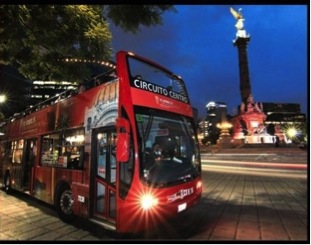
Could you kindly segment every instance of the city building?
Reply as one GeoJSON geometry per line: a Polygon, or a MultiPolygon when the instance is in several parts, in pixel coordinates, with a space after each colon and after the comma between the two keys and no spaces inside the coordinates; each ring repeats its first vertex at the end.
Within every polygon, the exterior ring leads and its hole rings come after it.
{"type": "Polygon", "coordinates": [[[212,101],[207,103],[206,108],[207,115],[205,120],[204,120],[199,123],[201,135],[202,133],[203,142],[210,144],[216,144],[219,137],[220,131],[216,124],[218,124],[225,120],[227,120],[227,104],[223,102],[216,102],[212,101]]]}
{"type": "MultiPolygon", "coordinates": [[[[10,117],[17,113],[20,113],[28,108],[59,94],[67,90],[76,90],[79,85],[79,82],[57,81],[49,81],[37,80],[31,81],[22,76],[17,69],[11,66],[0,65],[0,94],[4,94],[7,98],[6,102],[1,104],[1,111],[6,118],[10,117]]],[[[90,66],[91,71],[95,74],[101,74],[103,71],[103,67],[99,67],[95,65],[96,66],[90,66]]],[[[92,75],[93,78],[96,75],[92,75]]],[[[85,80],[85,82],[89,80],[85,80]]]]}
{"type": "Polygon", "coordinates": [[[207,103],[206,108],[207,114],[207,118],[206,118],[209,124],[210,125],[215,126],[227,117],[227,104],[223,102],[216,102],[212,101],[207,103]]]}
{"type": "Polygon", "coordinates": [[[307,141],[307,130],[306,132],[307,123],[306,114],[300,112],[300,104],[290,103],[262,103],[264,112],[267,116],[265,121],[265,125],[268,133],[273,135],[276,134],[277,128],[281,129],[283,133],[285,133],[287,139],[286,143],[307,141]]]}
{"type": "Polygon", "coordinates": [[[261,104],[263,104],[263,110],[264,112],[267,116],[265,123],[267,124],[272,123],[274,124],[279,123],[283,124],[284,123],[306,123],[306,115],[303,113],[301,113],[300,106],[299,104],[293,103],[265,103],[267,102],[261,104]]]}
{"type": "Polygon", "coordinates": [[[29,102],[32,106],[33,105],[37,104],[52,97],[56,96],[62,92],[66,91],[67,90],[76,90],[79,84],[66,81],[41,81],[37,80],[32,82],[32,91],[30,95],[29,102]]]}

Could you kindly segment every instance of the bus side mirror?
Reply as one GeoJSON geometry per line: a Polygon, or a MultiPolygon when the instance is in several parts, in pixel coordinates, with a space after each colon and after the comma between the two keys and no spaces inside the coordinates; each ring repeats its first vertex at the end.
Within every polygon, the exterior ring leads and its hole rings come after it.
{"type": "Polygon", "coordinates": [[[130,149],[130,126],[129,121],[123,118],[118,118],[116,122],[117,131],[117,135],[116,154],[116,158],[118,162],[127,162],[129,161],[130,149]]]}

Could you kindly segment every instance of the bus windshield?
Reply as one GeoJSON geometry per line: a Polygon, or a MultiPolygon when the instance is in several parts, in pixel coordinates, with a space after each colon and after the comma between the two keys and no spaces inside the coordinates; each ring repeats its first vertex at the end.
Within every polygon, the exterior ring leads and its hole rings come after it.
{"type": "Polygon", "coordinates": [[[188,118],[180,115],[177,115],[149,109],[136,108],[136,119],[139,135],[139,141],[141,144],[140,154],[141,170],[141,177],[145,182],[154,187],[165,187],[187,182],[192,180],[198,176],[201,171],[199,161],[199,152],[192,124],[188,118]]]}

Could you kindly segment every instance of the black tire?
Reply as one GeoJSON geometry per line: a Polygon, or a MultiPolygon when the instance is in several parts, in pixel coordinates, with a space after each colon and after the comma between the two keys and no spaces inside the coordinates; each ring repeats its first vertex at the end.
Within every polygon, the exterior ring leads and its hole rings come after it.
{"type": "Polygon", "coordinates": [[[5,173],[4,180],[4,188],[6,193],[9,194],[10,194],[11,190],[11,180],[10,173],[8,171],[5,173]]]}
{"type": "Polygon", "coordinates": [[[73,206],[74,202],[73,195],[71,190],[68,186],[64,185],[61,185],[57,192],[57,197],[55,205],[56,205],[56,209],[61,220],[62,220],[65,222],[70,222],[72,221],[74,217],[73,210],[73,206]]]}

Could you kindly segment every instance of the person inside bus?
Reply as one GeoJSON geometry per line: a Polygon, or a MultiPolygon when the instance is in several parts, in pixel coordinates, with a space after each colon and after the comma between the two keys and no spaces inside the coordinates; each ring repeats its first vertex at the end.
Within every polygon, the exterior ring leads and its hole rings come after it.
{"type": "Polygon", "coordinates": [[[162,149],[160,145],[161,144],[155,143],[152,146],[152,148],[146,148],[146,157],[144,173],[145,177],[149,174],[148,173],[154,166],[159,164],[163,158],[162,151],[162,149]]]}
{"type": "Polygon", "coordinates": [[[73,150],[71,146],[66,146],[65,148],[65,152],[63,154],[67,159],[67,168],[72,169],[78,168],[79,160],[79,158],[78,157],[74,157],[73,158],[74,154],[73,150]]]}
{"type": "Polygon", "coordinates": [[[69,163],[72,152],[71,147],[70,146],[66,146],[65,148],[65,152],[63,153],[63,157],[64,155],[67,159],[67,163],[69,163]]]}
{"type": "Polygon", "coordinates": [[[151,156],[153,160],[152,159],[153,164],[156,163],[160,162],[163,158],[162,152],[162,148],[161,148],[160,144],[156,143],[154,143],[152,149],[151,156]]]}
{"type": "Polygon", "coordinates": [[[150,154],[152,154],[155,161],[159,161],[162,160],[162,150],[161,146],[157,143],[154,143],[152,149],[152,153],[150,154]]]}

